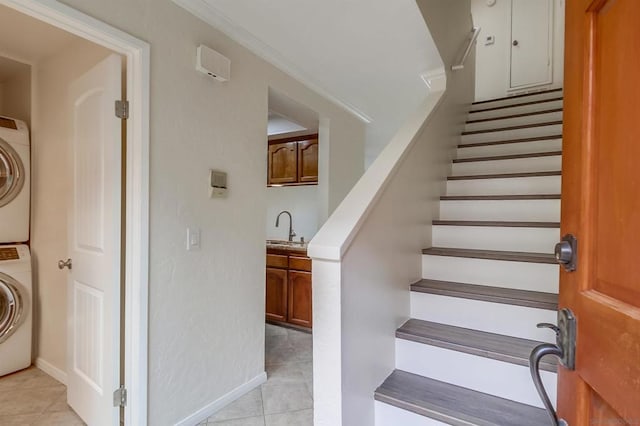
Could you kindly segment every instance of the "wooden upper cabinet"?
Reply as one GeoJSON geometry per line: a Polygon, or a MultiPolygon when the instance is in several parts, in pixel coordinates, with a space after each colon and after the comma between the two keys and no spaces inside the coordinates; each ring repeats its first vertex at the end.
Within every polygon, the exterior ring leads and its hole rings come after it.
{"type": "Polygon", "coordinates": [[[280,184],[293,183],[297,182],[297,142],[286,142],[284,143],[273,144],[269,146],[268,155],[268,184],[280,184]]]}
{"type": "Polygon", "coordinates": [[[318,181],[318,134],[300,136],[269,141],[268,152],[268,174],[267,185],[285,185],[316,184],[318,181]]]}
{"type": "Polygon", "coordinates": [[[298,153],[298,177],[297,175],[298,182],[318,182],[318,139],[310,139],[312,140],[301,141],[297,143],[298,153]]]}

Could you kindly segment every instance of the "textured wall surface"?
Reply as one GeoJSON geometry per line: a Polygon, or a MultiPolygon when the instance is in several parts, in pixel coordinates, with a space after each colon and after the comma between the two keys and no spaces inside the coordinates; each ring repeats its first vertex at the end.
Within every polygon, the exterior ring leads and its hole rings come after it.
{"type": "Polygon", "coordinates": [[[324,203],[327,212],[334,208],[361,174],[363,169],[364,125],[354,117],[315,94],[168,0],[63,0],[66,4],[144,40],[151,43],[150,214],[149,375],[149,424],[156,426],[173,424],[253,378],[264,371],[264,290],[266,197],[265,188],[266,164],[267,102],[269,86],[318,112],[321,120],[330,123],[330,140],[325,151],[328,187],[324,203]],[[231,59],[231,80],[219,85],[194,70],[196,47],[202,42],[231,59]],[[228,172],[228,198],[210,200],[206,183],[210,167],[228,172]],[[185,251],[187,226],[201,228],[201,250],[185,251]]]}

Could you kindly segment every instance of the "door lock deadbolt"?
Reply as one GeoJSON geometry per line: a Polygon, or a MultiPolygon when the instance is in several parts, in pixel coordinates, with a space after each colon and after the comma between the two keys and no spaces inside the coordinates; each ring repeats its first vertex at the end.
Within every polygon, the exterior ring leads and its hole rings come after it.
{"type": "Polygon", "coordinates": [[[561,241],[555,245],[555,257],[558,264],[562,265],[567,272],[571,272],[576,270],[577,248],[577,239],[572,234],[568,234],[563,237],[561,241]]]}

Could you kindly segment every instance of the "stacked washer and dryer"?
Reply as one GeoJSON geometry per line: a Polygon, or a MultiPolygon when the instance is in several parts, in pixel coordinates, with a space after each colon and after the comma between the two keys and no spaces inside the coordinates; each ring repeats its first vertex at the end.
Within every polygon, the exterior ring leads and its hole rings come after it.
{"type": "Polygon", "coordinates": [[[26,243],[29,239],[30,207],[30,144],[28,127],[23,121],[0,116],[0,376],[29,367],[31,363],[32,319],[32,281],[30,252],[26,243]]]}

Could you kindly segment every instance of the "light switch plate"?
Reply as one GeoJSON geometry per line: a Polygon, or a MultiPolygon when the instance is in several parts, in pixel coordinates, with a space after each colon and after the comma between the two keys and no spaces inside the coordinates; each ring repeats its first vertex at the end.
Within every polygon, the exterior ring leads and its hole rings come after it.
{"type": "Polygon", "coordinates": [[[188,251],[194,251],[200,249],[200,237],[201,239],[200,229],[196,228],[187,228],[187,245],[186,247],[188,251]]]}

